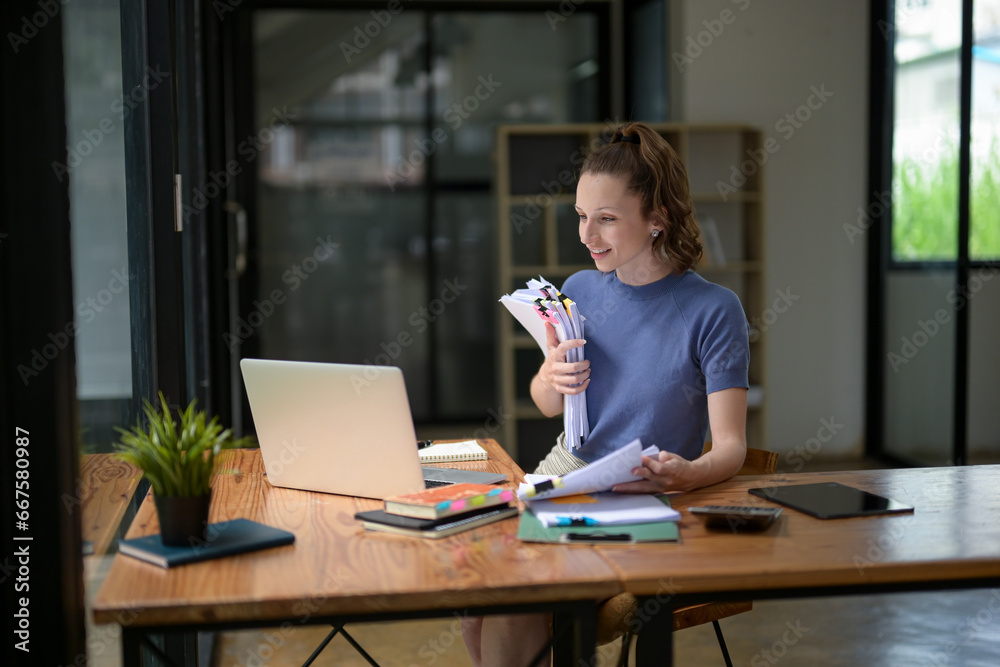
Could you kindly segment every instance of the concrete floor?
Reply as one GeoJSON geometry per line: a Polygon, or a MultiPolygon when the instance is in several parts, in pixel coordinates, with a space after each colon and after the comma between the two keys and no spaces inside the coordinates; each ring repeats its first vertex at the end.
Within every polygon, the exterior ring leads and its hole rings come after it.
{"type": "MultiPolygon", "coordinates": [[[[997,667],[1000,663],[1000,589],[987,590],[850,597],[755,603],[755,611],[721,621],[734,665],[761,667],[776,665],[896,667],[997,667]]],[[[453,619],[385,624],[361,624],[347,627],[355,639],[382,665],[408,667],[463,667],[471,664],[453,619]]],[[[218,639],[215,667],[283,667],[302,664],[328,631],[322,628],[298,628],[282,636],[279,629],[227,633],[218,639]]],[[[681,631],[675,637],[675,663],[685,667],[717,667],[725,664],[710,624],[681,631]]],[[[350,667],[368,665],[345,640],[335,637],[314,664],[350,667]]],[[[608,654],[600,664],[607,665],[612,656],[608,654]]]]}

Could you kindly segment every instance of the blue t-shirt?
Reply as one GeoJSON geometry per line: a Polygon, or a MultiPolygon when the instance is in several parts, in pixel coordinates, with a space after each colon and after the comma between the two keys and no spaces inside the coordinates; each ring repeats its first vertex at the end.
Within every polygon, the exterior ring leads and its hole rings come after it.
{"type": "Polygon", "coordinates": [[[655,283],[639,286],[624,285],[615,274],[589,270],[568,277],[561,292],[577,303],[584,318],[584,355],[591,363],[591,381],[585,393],[591,434],[582,447],[571,451],[589,463],[636,439],[691,460],[701,455],[708,429],[707,394],[725,389],[748,386],[749,351],[748,322],[738,297],[730,290],[709,282],[693,271],[669,275],[655,283]]]}

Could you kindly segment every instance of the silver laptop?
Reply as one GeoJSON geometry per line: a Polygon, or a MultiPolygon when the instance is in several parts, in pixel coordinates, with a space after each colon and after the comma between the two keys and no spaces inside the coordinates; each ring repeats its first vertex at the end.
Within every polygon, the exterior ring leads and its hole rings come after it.
{"type": "Polygon", "coordinates": [[[240,364],[268,480],[272,485],[321,492],[381,499],[391,495],[423,490],[428,484],[425,479],[437,479],[437,483],[473,482],[494,483],[507,480],[503,474],[426,467],[420,464],[416,437],[402,373],[398,367],[249,359],[243,359],[240,364]]]}

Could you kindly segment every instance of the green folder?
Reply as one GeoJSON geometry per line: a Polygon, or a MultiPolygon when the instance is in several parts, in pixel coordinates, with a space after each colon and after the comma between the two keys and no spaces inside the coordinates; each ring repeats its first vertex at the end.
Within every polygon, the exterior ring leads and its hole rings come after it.
{"type": "Polygon", "coordinates": [[[679,530],[676,522],[655,522],[651,523],[577,527],[563,526],[546,527],[535,516],[527,506],[521,514],[517,537],[522,541],[533,542],[542,542],[592,544],[628,544],[640,542],[671,541],[680,542],[679,530]]]}

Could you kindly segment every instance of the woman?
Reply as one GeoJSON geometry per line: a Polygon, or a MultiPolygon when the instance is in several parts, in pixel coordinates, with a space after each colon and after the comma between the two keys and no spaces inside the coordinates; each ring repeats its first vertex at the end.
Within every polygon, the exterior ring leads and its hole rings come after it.
{"type": "MultiPolygon", "coordinates": [[[[581,169],[576,201],[580,240],[589,250],[597,269],[570,275],[562,289],[584,315],[586,340],[557,341],[553,328],[548,327],[548,354],[531,383],[531,397],[545,416],[560,415],[565,396],[586,391],[590,434],[585,443],[570,452],[563,435],[535,472],[561,475],[587,464],[637,438],[660,449],[656,457],[642,457],[642,465],[631,472],[644,479],[615,486],[614,491],[639,493],[692,490],[728,479],[741,468],[746,452],[746,404],[749,358],[748,324],[737,295],[690,271],[703,252],[693,216],[686,171],[672,148],[657,132],[639,122],[621,126],[609,143],[588,156],[581,169]],[[567,350],[584,345],[584,362],[566,362],[567,350]],[[701,456],[710,425],[713,448],[701,456]]],[[[526,665],[548,639],[548,614],[473,618],[463,628],[474,665],[526,665]]]]}

